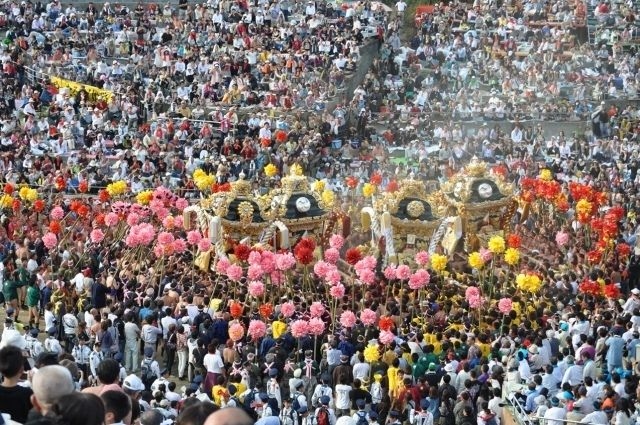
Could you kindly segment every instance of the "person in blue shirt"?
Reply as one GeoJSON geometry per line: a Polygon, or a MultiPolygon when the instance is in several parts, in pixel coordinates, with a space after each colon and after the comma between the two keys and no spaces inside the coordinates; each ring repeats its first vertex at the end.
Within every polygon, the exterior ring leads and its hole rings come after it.
{"type": "Polygon", "coordinates": [[[614,371],[617,368],[622,366],[623,355],[623,351],[625,344],[625,342],[622,337],[623,329],[620,327],[614,327],[612,330],[612,334],[605,342],[605,344],[608,348],[606,356],[607,364],[607,370],[610,372],[614,371]]]}

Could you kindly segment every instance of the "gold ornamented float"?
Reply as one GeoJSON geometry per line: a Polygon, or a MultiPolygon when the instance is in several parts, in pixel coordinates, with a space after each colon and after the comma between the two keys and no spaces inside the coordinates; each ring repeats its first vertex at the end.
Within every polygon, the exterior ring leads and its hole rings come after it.
{"type": "Polygon", "coordinates": [[[381,197],[373,201],[373,206],[363,208],[361,214],[362,229],[371,230],[373,237],[384,238],[384,244],[380,244],[383,248],[388,260],[394,262],[403,262],[403,257],[410,255],[417,250],[427,250],[431,239],[442,222],[442,211],[436,207],[437,193],[428,193],[425,183],[410,177],[399,182],[398,191],[386,193],[381,197]]]}
{"type": "Polygon", "coordinates": [[[185,228],[197,227],[210,238],[216,249],[216,254],[220,255],[225,252],[228,241],[241,242],[252,245],[257,243],[277,248],[288,248],[294,244],[298,238],[305,234],[312,234],[321,239],[329,222],[333,223],[341,218],[333,213],[334,194],[324,189],[324,183],[317,181],[311,181],[296,168],[292,168],[291,175],[282,178],[279,187],[271,189],[267,194],[259,196],[242,173],[238,180],[230,183],[230,191],[215,193],[201,200],[199,204],[188,207],[184,213],[185,228]]]}
{"type": "Polygon", "coordinates": [[[505,180],[502,175],[491,170],[486,163],[479,161],[475,156],[465,168],[442,185],[441,191],[449,207],[449,214],[454,215],[459,219],[457,231],[449,229],[443,237],[442,244],[444,248],[450,252],[454,251],[460,237],[463,237],[465,251],[470,252],[478,250],[482,242],[486,242],[490,237],[497,234],[505,237],[510,231],[511,221],[517,209],[517,202],[513,195],[515,186],[505,180]]]}

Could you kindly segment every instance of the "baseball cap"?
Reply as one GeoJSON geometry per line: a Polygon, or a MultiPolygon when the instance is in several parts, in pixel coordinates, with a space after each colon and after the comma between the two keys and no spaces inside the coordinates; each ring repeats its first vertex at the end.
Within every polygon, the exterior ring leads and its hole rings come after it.
{"type": "Polygon", "coordinates": [[[128,376],[124,380],[123,384],[123,388],[132,391],[144,391],[145,387],[141,380],[138,376],[132,374],[128,376]]]}

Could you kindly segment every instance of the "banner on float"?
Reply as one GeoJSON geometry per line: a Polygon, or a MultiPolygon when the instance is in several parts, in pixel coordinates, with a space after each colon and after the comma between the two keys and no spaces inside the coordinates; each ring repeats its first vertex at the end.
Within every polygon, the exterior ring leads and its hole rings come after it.
{"type": "Polygon", "coordinates": [[[67,80],[57,77],[51,77],[50,80],[52,85],[59,89],[65,88],[69,89],[71,95],[75,95],[83,89],[87,92],[89,101],[94,102],[98,100],[98,97],[103,97],[107,101],[111,101],[114,95],[111,91],[106,90],[93,86],[78,83],[73,81],[67,80]]]}

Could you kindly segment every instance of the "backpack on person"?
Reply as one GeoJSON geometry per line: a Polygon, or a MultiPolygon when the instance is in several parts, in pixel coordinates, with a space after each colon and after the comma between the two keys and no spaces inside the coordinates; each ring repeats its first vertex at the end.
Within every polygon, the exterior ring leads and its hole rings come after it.
{"type": "Polygon", "coordinates": [[[150,390],[153,383],[157,378],[157,376],[153,369],[152,365],[155,360],[144,360],[141,369],[141,378],[142,382],[147,390],[150,390]]]}
{"type": "Polygon", "coordinates": [[[329,413],[326,407],[322,406],[323,407],[320,407],[316,416],[317,424],[318,425],[330,425],[329,414],[329,413]]]}
{"type": "Polygon", "coordinates": [[[292,402],[292,407],[295,412],[297,412],[299,411],[301,406],[299,400],[300,394],[294,394],[294,396],[292,402]]]}
{"type": "Polygon", "coordinates": [[[356,423],[356,425],[369,425],[369,422],[367,418],[367,413],[358,411],[356,413],[358,417],[358,419],[356,423]]]}

